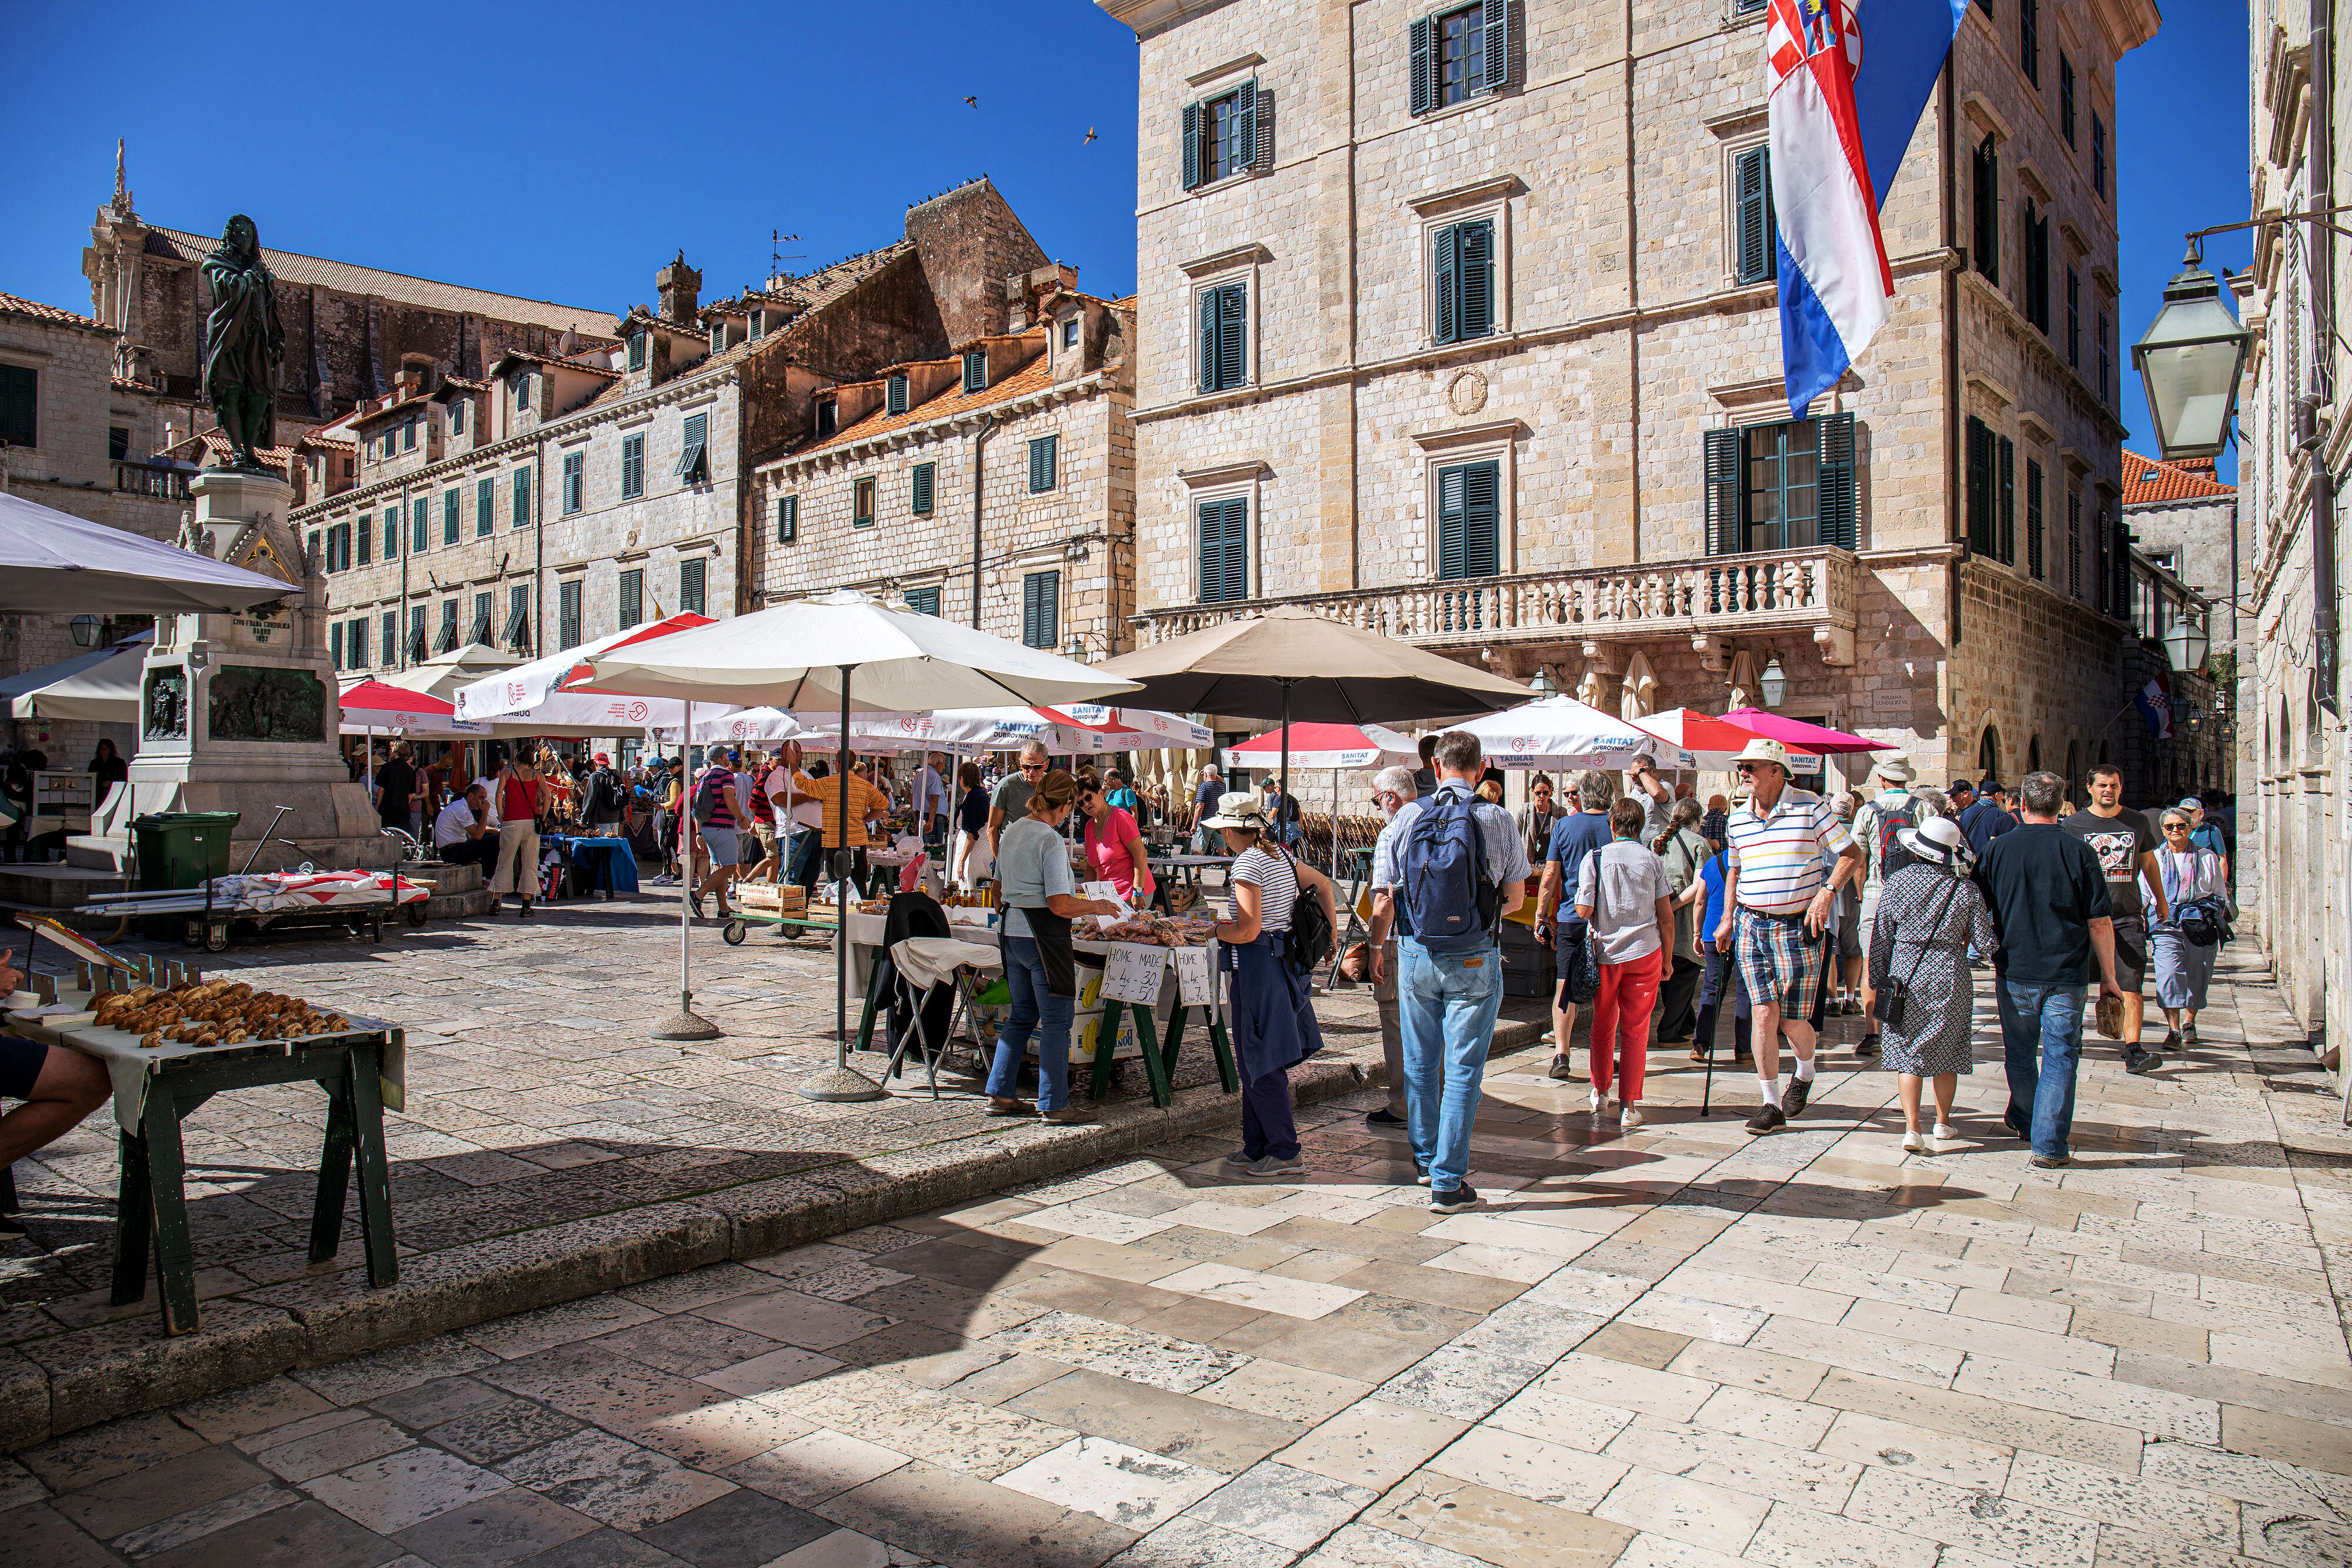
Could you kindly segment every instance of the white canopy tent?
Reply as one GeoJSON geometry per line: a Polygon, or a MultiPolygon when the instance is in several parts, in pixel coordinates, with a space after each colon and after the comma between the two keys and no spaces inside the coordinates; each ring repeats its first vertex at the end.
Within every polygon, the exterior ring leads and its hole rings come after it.
{"type": "Polygon", "coordinates": [[[138,718],[142,674],[153,632],[142,632],[124,642],[18,674],[0,684],[0,699],[5,699],[8,716],[19,719],[41,718],[135,725],[138,718]]]}
{"type": "Polygon", "coordinates": [[[0,612],[179,613],[195,612],[235,612],[299,593],[299,586],[38,504],[21,496],[0,492],[0,612]]]}
{"type": "Polygon", "coordinates": [[[1451,726],[1476,736],[1489,763],[1500,768],[1578,768],[1622,770],[1645,755],[1661,768],[1691,769],[1701,766],[1690,752],[1633,723],[1611,716],[1571,696],[1561,694],[1451,726]]]}

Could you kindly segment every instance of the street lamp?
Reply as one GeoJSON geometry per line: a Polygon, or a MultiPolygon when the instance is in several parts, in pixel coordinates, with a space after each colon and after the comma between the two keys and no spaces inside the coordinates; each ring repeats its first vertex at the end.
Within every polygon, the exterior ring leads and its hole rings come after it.
{"type": "Polygon", "coordinates": [[[2182,616],[2166,632],[2161,641],[2171,670],[2177,673],[2191,672],[2203,667],[2209,650],[2209,635],[2203,625],[2193,617],[2182,616]]]}
{"type": "Polygon", "coordinates": [[[1529,683],[1529,686],[1538,699],[1546,699],[1558,695],[1559,689],[1549,665],[1539,665],[1529,683]]]}
{"type": "Polygon", "coordinates": [[[1786,696],[1787,683],[1784,672],[1777,655],[1770,658],[1759,677],[1759,685],[1767,709],[1778,709],[1786,696]]]}
{"type": "Polygon", "coordinates": [[[2132,351],[2156,428],[2160,456],[2168,462],[2219,457],[2228,440],[2242,367],[2251,340],[2231,311],[2213,274],[2201,267],[2199,246],[2192,241],[2183,269],[2167,284],[2159,311],[2132,351]]]}

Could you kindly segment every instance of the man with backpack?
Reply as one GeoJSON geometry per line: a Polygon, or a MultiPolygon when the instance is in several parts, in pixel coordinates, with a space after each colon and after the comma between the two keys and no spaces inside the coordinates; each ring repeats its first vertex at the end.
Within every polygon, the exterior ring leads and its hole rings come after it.
{"type": "Polygon", "coordinates": [[[1377,985],[1391,925],[1396,929],[1408,1138],[1419,1179],[1432,1186],[1432,1208],[1451,1215],[1481,1201],[1466,1179],[1471,1132],[1482,1094],[1483,1071],[1503,993],[1499,924],[1522,904],[1529,866],[1510,812],[1475,796],[1485,764],[1479,740],[1465,731],[1450,731],[1438,737],[1432,760],[1438,780],[1435,792],[1402,807],[1376,847],[1371,879],[1376,902],[1368,947],[1377,985]]]}
{"type": "MultiPolygon", "coordinates": [[[[1923,806],[1911,792],[1916,775],[1909,762],[1899,754],[1880,761],[1872,770],[1871,780],[1880,787],[1877,794],[1858,810],[1851,831],[1863,854],[1862,889],[1858,924],[1864,947],[1867,949],[1883,884],[1890,874],[1917,858],[1904,847],[1897,835],[1906,831],[1916,831],[1925,813],[1923,806]]],[[[1881,1041],[1873,1018],[1855,1048],[1857,1056],[1866,1059],[1876,1056],[1881,1041]]]]}
{"type": "Polygon", "coordinates": [[[608,754],[595,753],[593,767],[585,778],[583,792],[583,815],[591,834],[617,835],[625,818],[626,800],[621,779],[612,768],[608,754]]]}

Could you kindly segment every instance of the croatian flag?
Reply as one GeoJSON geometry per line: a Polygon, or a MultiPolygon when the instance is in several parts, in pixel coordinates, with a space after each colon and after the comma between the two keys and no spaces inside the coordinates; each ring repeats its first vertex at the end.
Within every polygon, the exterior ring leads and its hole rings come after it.
{"type": "Polygon", "coordinates": [[[1832,386],[1885,321],[1894,287],[1878,214],[1970,0],[1771,0],[1766,34],[1771,194],[1775,208],[1785,379],[1792,416],[1802,418],[1811,400],[1832,386]]]}
{"type": "Polygon", "coordinates": [[[2171,702],[2168,675],[2158,670],[2135,695],[2135,701],[2153,737],[2159,739],[2170,738],[2172,727],[2171,702]]]}

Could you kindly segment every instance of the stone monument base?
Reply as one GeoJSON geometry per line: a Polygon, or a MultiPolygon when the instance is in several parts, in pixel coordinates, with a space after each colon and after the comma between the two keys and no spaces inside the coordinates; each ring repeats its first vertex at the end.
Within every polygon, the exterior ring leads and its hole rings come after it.
{"type": "Polygon", "coordinates": [[[400,862],[396,841],[384,836],[363,786],[341,779],[334,781],[244,779],[212,781],[168,779],[141,779],[136,763],[122,800],[99,825],[100,832],[68,839],[67,862],[70,865],[136,874],[135,852],[129,826],[133,818],[153,812],[236,811],[240,818],[230,841],[229,871],[244,869],[250,857],[254,871],[292,870],[308,863],[315,870],[385,869],[400,862]],[[280,819],[278,807],[290,808],[280,819]]]}

